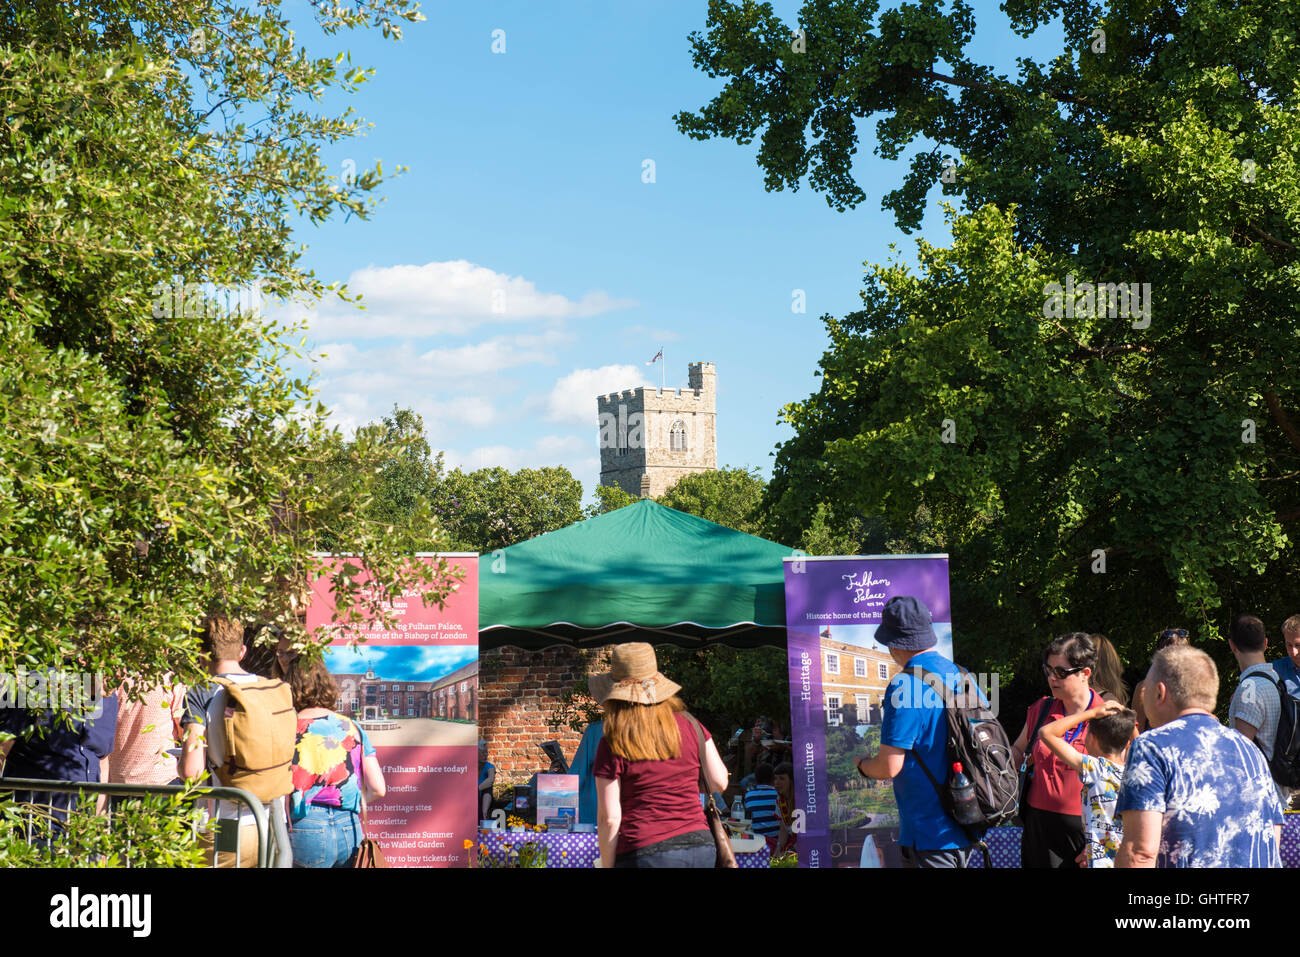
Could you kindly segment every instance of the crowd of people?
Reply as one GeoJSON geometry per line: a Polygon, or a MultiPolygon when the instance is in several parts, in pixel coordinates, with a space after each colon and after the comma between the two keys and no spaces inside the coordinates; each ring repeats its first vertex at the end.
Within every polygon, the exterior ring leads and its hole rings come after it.
{"type": "MultiPolygon", "coordinates": [[[[1280,737],[1297,741],[1295,701],[1300,695],[1300,614],[1281,624],[1286,657],[1269,663],[1267,629],[1257,617],[1242,615],[1231,624],[1228,645],[1241,671],[1224,726],[1214,717],[1220,679],[1213,660],[1177,628],[1160,634],[1148,671],[1129,696],[1119,655],[1105,636],[1076,632],[1059,636],[1042,651],[1042,669],[1049,693],[1028,707],[1022,731],[1008,749],[1023,778],[1019,799],[1022,867],[1279,866],[1280,828],[1293,779],[1280,737]]],[[[384,797],[385,780],[364,727],[333,710],[339,692],[324,663],[279,647],[268,677],[244,670],[247,648],[241,622],[217,615],[207,620],[203,638],[212,681],[192,688],[123,684],[92,714],[57,722],[49,710],[0,709],[0,729],[16,735],[0,747],[5,777],[156,785],[198,780],[244,788],[288,822],[295,867],[345,867],[354,864],[364,836],[360,818],[366,801],[384,797]]],[[[732,776],[709,731],[687,712],[677,684],[659,672],[652,645],[628,642],[613,649],[609,673],[591,676],[589,686],[605,717],[587,728],[572,768],[581,778],[580,817],[597,820],[601,862],[604,867],[713,867],[722,847],[706,811],[728,787],[732,776]]],[[[855,762],[862,776],[892,781],[900,818],[899,842],[905,864],[917,867],[966,867],[979,840],[938,785],[952,766],[944,699],[924,694],[924,673],[956,691],[963,670],[935,650],[937,639],[927,607],[912,596],[887,601],[875,637],[901,668],[885,693],[879,751],[855,762]]],[[[771,746],[756,760],[763,743],[778,741],[774,724],[759,719],[745,751],[732,748],[733,758],[753,764],[739,791],[746,818],[777,854],[795,847],[793,767],[771,746]]],[[[215,866],[252,866],[257,852],[256,822],[246,805],[215,800],[201,839],[215,866]],[[241,832],[236,854],[216,839],[221,830],[241,832]]],[[[480,740],[480,813],[490,804],[495,771],[480,740]]],[[[73,806],[70,797],[45,796],[60,814],[73,806]]]]}
{"type": "MultiPolygon", "coordinates": [[[[188,689],[170,682],[147,688],[127,680],[100,701],[94,712],[57,720],[52,709],[0,708],[0,729],[15,736],[0,746],[6,757],[1,777],[161,786],[193,781],[243,788],[261,801],[267,812],[286,821],[295,867],[343,867],[352,866],[363,838],[360,818],[366,801],[385,796],[384,777],[367,734],[359,724],[333,710],[338,697],[337,686],[322,661],[298,656],[282,643],[267,676],[251,673],[241,664],[248,652],[241,621],[215,615],[205,621],[203,640],[211,681],[188,689]]],[[[218,867],[255,866],[259,850],[254,810],[235,800],[212,800],[200,838],[205,861],[218,867]],[[238,838],[219,838],[223,831],[238,838]]],[[[76,806],[75,796],[40,792],[18,792],[16,800],[48,806],[59,816],[76,806]]]]}
{"type": "MultiPolygon", "coordinates": [[[[1019,804],[1022,867],[1280,867],[1281,827],[1297,756],[1278,752],[1280,726],[1291,741],[1300,682],[1300,614],[1288,618],[1281,627],[1286,656],[1267,663],[1267,631],[1260,618],[1243,614],[1232,623],[1228,644],[1242,672],[1224,727],[1214,716],[1220,686],[1218,671],[1210,656],[1190,644],[1186,629],[1168,629],[1159,636],[1150,667],[1129,701],[1118,654],[1105,636],[1078,632],[1061,635],[1044,649],[1041,662],[1049,693],[1031,706],[1010,750],[1023,778],[1019,804]]],[[[916,668],[941,676],[954,693],[960,668],[934,650],[937,641],[928,609],[915,598],[900,595],[887,602],[875,636],[902,669],[885,695],[880,751],[857,760],[858,771],[866,777],[893,781],[900,815],[900,842],[905,863],[922,867],[966,867],[980,835],[959,824],[938,782],[949,773],[948,728],[942,698],[925,695],[916,668]]]]}

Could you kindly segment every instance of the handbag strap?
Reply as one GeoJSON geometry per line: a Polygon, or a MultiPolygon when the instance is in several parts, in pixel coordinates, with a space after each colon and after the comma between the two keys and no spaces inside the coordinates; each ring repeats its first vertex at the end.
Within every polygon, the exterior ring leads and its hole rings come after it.
{"type": "Polygon", "coordinates": [[[364,790],[364,764],[365,760],[364,743],[359,725],[353,720],[354,727],[357,732],[357,747],[360,757],[358,764],[358,771],[359,781],[358,788],[361,806],[362,828],[362,834],[368,833],[368,827],[367,810],[368,806],[364,790]]]}
{"type": "Polygon", "coordinates": [[[706,795],[709,801],[712,801],[712,796],[705,779],[703,764],[704,756],[705,740],[701,724],[689,712],[685,712],[684,716],[694,729],[697,739],[700,790],[702,794],[706,795]]]}
{"type": "Polygon", "coordinates": [[[1027,741],[1022,763],[1028,767],[1031,763],[1032,753],[1040,731],[1048,722],[1052,705],[1053,697],[1049,695],[1039,700],[1040,708],[1031,733],[1027,741]]]}
{"type": "Polygon", "coordinates": [[[696,734],[698,745],[699,775],[698,781],[700,792],[705,797],[704,806],[706,814],[710,808],[721,818],[722,813],[713,797],[712,791],[709,787],[705,776],[703,764],[705,757],[705,739],[702,724],[688,712],[684,712],[684,716],[694,729],[696,734]]]}

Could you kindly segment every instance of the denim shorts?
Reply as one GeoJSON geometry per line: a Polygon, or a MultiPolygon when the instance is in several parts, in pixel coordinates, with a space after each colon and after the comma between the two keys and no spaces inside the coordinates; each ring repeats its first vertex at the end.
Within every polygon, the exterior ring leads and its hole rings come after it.
{"type": "Polygon", "coordinates": [[[703,830],[671,838],[619,855],[615,861],[615,868],[713,868],[716,860],[716,848],[711,830],[703,830]]]}
{"type": "Polygon", "coordinates": [[[305,868],[329,868],[350,867],[362,839],[362,832],[359,815],[355,812],[331,806],[309,805],[305,817],[293,821],[290,839],[293,852],[293,866],[305,868]]]}

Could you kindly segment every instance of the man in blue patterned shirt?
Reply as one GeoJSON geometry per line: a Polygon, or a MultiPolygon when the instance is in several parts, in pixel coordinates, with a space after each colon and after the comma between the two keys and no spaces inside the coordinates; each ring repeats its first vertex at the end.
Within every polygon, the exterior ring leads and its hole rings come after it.
{"type": "Polygon", "coordinates": [[[1265,760],[1259,749],[1242,735],[1219,724],[1211,712],[1216,703],[1219,681],[1214,662],[1203,652],[1189,646],[1173,646],[1157,652],[1147,676],[1144,703],[1153,728],[1133,740],[1115,808],[1123,820],[1124,837],[1116,859],[1116,867],[1279,867],[1280,832],[1284,813],[1265,760]]]}

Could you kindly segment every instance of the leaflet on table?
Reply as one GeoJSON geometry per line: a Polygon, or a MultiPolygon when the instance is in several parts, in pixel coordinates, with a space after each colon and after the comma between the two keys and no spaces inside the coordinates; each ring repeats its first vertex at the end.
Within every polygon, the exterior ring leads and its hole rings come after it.
{"type": "MultiPolygon", "coordinates": [[[[378,840],[390,865],[410,867],[466,866],[470,858],[463,842],[475,840],[477,824],[478,656],[478,556],[458,554],[416,556],[430,563],[441,557],[465,575],[442,609],[422,604],[417,591],[405,592],[393,602],[396,626],[384,629],[377,621],[364,631],[365,641],[349,646],[339,642],[328,648],[325,660],[340,690],[335,710],[358,723],[374,747],[385,778],[386,796],[368,807],[368,836],[378,840]]],[[[330,623],[335,606],[327,576],[315,582],[307,619],[308,630],[330,623]]],[[[355,578],[364,585],[365,572],[355,578]]]]}
{"type": "Polygon", "coordinates": [[[940,654],[952,659],[952,632],[947,555],[914,556],[850,556],[786,558],[784,564],[794,770],[794,823],[800,867],[873,867],[902,865],[898,845],[898,812],[891,783],[864,779],[855,770],[854,759],[877,753],[879,746],[885,688],[900,669],[885,648],[872,639],[885,603],[894,596],[911,595],[923,601],[931,611],[940,654]]]}
{"type": "Polygon", "coordinates": [[[543,825],[549,819],[568,817],[576,821],[578,803],[579,775],[538,774],[536,786],[536,822],[543,825]]]}

